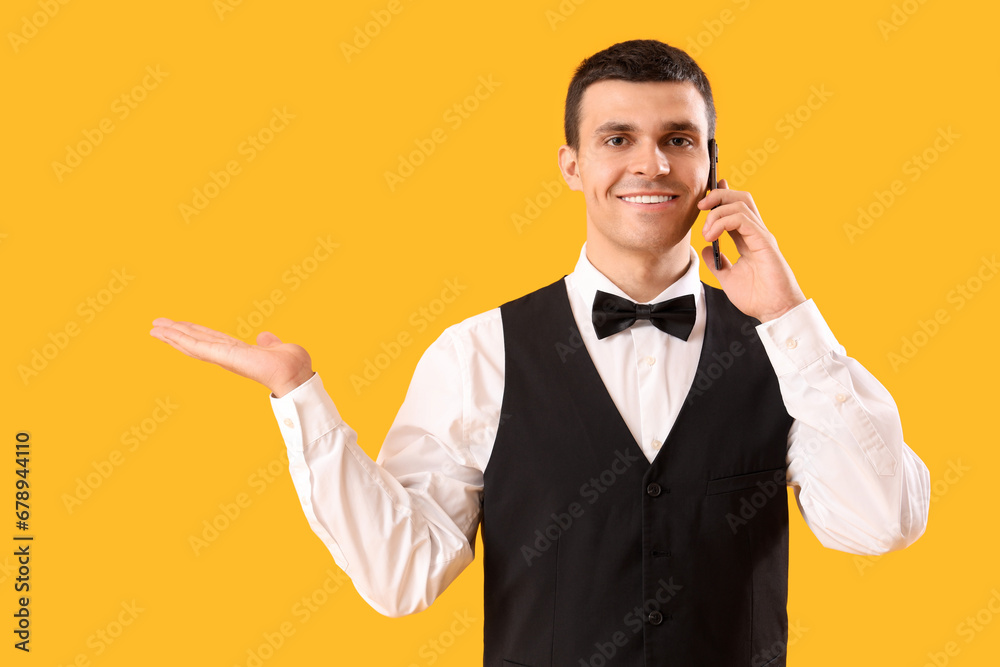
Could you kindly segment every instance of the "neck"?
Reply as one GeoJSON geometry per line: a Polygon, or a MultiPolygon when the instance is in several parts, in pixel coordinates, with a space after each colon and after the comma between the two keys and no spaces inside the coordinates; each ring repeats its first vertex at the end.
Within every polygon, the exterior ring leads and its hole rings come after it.
{"type": "Polygon", "coordinates": [[[648,303],[681,277],[689,269],[691,258],[688,235],[683,243],[679,243],[664,251],[632,251],[606,248],[598,244],[592,246],[588,242],[586,255],[591,264],[634,301],[638,303],[648,303]]]}

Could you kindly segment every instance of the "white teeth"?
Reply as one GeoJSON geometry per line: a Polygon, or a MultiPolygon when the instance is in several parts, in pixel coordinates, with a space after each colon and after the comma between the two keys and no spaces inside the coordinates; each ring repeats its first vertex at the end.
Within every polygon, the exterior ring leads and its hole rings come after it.
{"type": "Polygon", "coordinates": [[[634,203],[662,203],[676,198],[676,196],[652,196],[644,195],[642,196],[638,196],[622,197],[623,200],[634,203]]]}

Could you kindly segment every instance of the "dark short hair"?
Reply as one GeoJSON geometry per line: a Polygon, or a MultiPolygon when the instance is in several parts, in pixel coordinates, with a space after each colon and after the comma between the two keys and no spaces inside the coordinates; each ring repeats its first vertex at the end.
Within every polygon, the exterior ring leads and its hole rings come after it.
{"type": "Polygon", "coordinates": [[[577,69],[570,83],[566,99],[564,126],[567,145],[579,151],[579,134],[581,103],[586,88],[599,81],[612,79],[633,82],[691,82],[705,101],[709,138],[714,138],[716,118],[713,96],[707,75],[685,51],[656,40],[632,40],[618,43],[583,60],[577,69]]]}

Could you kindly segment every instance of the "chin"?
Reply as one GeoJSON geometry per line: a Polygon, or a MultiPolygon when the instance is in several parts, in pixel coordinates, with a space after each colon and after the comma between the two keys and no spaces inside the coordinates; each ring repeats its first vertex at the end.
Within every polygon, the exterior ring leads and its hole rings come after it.
{"type": "Polygon", "coordinates": [[[634,252],[652,253],[660,255],[669,253],[674,250],[680,245],[689,246],[689,241],[686,235],[679,238],[674,236],[664,237],[645,237],[632,239],[619,246],[634,252]]]}

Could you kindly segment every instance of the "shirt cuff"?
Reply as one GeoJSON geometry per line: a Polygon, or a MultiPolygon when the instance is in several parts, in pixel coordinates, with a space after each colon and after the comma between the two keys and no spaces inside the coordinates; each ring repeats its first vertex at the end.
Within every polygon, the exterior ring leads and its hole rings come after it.
{"type": "Polygon", "coordinates": [[[301,452],[305,444],[312,442],[343,423],[341,416],[325,389],[318,373],[314,373],[308,380],[291,391],[279,398],[269,395],[273,412],[289,450],[301,452]]]}
{"type": "Polygon", "coordinates": [[[759,325],[756,329],[778,377],[801,371],[830,352],[843,350],[811,298],[777,318],[759,325]]]}

